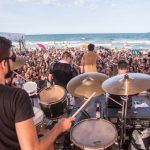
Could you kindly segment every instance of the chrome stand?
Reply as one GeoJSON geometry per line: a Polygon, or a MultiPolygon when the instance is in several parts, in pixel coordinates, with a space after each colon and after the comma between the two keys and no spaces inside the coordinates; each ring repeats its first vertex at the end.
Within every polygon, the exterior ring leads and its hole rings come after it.
{"type": "Polygon", "coordinates": [[[108,99],[112,100],[114,102],[122,107],[122,109],[120,121],[121,122],[120,127],[120,140],[119,144],[120,150],[122,148],[122,144],[125,142],[126,134],[126,125],[127,111],[128,97],[129,96],[121,97],[122,101],[123,99],[123,104],[120,103],[113,99],[114,98],[109,97],[109,95],[110,94],[106,93],[106,117],[108,120],[108,99]]]}

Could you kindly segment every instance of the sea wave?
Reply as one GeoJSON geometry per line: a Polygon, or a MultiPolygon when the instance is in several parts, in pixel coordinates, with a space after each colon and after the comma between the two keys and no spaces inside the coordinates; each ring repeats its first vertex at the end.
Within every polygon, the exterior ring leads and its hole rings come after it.
{"type": "MultiPolygon", "coordinates": [[[[54,40],[46,41],[29,41],[29,40],[25,42],[25,46],[28,48],[34,48],[38,47],[38,43],[45,45],[47,47],[54,47],[58,48],[65,47],[79,47],[83,45],[91,43],[95,44],[95,46],[111,47],[112,49],[112,47],[121,48],[125,47],[128,48],[132,48],[132,49],[136,48],[145,49],[150,48],[150,40],[130,40],[125,39],[115,40],[113,38],[112,42],[111,40],[106,41],[108,40],[100,40],[95,39],[91,40],[74,40],[66,41],[68,40],[52,41],[54,40]]],[[[15,42],[12,44],[16,46],[19,44],[16,42],[15,42]]]]}
{"type": "Polygon", "coordinates": [[[111,42],[113,43],[111,44],[118,44],[116,43],[125,44],[145,44],[150,45],[150,40],[115,40],[111,42]]]}

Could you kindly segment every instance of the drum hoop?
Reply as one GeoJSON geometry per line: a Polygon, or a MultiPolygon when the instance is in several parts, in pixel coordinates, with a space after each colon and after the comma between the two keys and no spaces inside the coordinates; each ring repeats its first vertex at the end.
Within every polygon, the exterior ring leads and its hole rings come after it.
{"type": "Polygon", "coordinates": [[[40,92],[41,92],[45,89],[48,88],[46,87],[40,90],[42,91],[39,92],[39,103],[46,105],[51,105],[56,104],[60,102],[63,102],[67,99],[65,99],[67,95],[67,91],[62,87],[61,86],[57,85],[53,85],[53,86],[50,87],[58,86],[56,87],[61,87],[63,89],[64,89],[64,95],[60,100],[53,102],[49,103],[41,101],[40,98],[40,92]]]}
{"type": "Polygon", "coordinates": [[[41,104],[48,105],[53,105],[58,103],[63,102],[66,100],[64,95],[64,99],[63,97],[61,100],[54,102],[49,103],[43,102],[39,100],[40,105],[41,104]],[[62,101],[62,99],[63,99],[63,100],[62,101]]]}
{"type": "Polygon", "coordinates": [[[109,143],[106,147],[102,146],[104,147],[95,147],[97,146],[93,147],[85,147],[84,145],[80,145],[80,144],[76,142],[76,139],[75,141],[72,135],[72,132],[74,128],[75,127],[82,122],[90,120],[97,120],[97,118],[88,118],[90,119],[85,119],[80,121],[71,128],[70,133],[70,138],[73,143],[77,146],[82,149],[86,148],[93,149],[103,148],[107,148],[113,144],[117,138],[118,135],[117,132],[115,125],[114,125],[110,122],[107,120],[99,118],[101,119],[99,120],[102,120],[111,124],[114,128],[116,132],[116,134],[113,140],[109,142],[109,143]]]}
{"type": "Polygon", "coordinates": [[[23,86],[24,86],[28,84],[31,84],[29,85],[33,87],[34,86],[37,90],[37,83],[32,81],[29,81],[23,84],[23,86]]]}

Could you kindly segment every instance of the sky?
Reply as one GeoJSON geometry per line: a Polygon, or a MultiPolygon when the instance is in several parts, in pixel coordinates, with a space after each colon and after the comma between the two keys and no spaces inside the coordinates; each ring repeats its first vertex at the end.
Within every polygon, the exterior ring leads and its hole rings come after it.
{"type": "Polygon", "coordinates": [[[15,33],[36,34],[47,34],[80,33],[139,33],[150,32],[150,0],[0,0],[0,32],[11,32],[15,33]]]}

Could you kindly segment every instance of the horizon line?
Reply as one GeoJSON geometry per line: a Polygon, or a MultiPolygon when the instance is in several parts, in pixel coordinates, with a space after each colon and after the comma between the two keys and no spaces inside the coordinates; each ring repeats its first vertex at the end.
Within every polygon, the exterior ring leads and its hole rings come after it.
{"type": "Polygon", "coordinates": [[[25,36],[40,35],[58,35],[69,34],[67,35],[76,34],[146,34],[150,33],[150,32],[92,32],[88,33],[87,31],[87,33],[85,32],[81,33],[83,32],[79,33],[25,33],[17,32],[19,33],[15,32],[0,32],[0,33],[13,34],[24,34],[25,36]]]}
{"type": "Polygon", "coordinates": [[[58,35],[69,34],[67,35],[74,34],[146,34],[150,33],[150,32],[100,32],[102,33],[98,32],[94,32],[90,33],[35,33],[29,34],[25,34],[26,36],[35,35],[58,35]]]}

